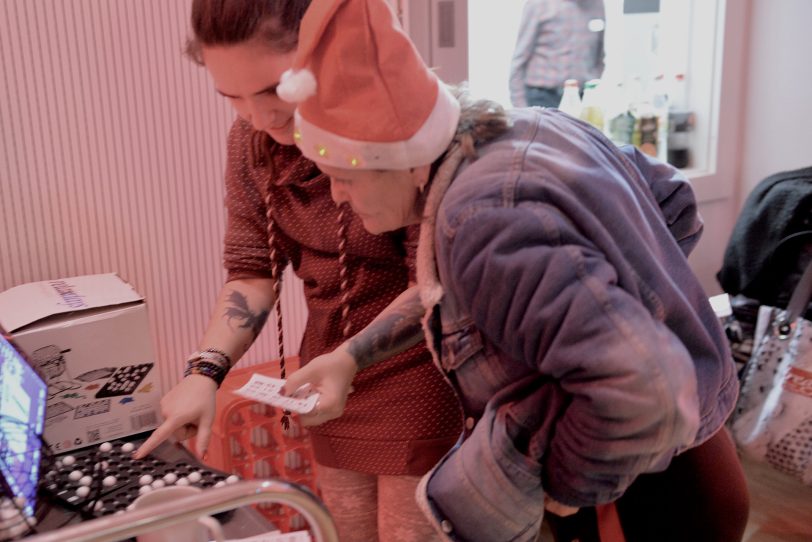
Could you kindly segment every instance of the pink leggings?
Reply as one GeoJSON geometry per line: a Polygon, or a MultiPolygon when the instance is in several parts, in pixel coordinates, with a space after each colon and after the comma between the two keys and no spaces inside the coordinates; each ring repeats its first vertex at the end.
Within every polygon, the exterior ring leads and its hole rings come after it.
{"type": "Polygon", "coordinates": [[[417,507],[414,495],[421,476],[380,476],[318,465],[317,480],[322,493],[322,497],[336,524],[341,542],[418,542],[440,540],[433,528],[417,507]]]}

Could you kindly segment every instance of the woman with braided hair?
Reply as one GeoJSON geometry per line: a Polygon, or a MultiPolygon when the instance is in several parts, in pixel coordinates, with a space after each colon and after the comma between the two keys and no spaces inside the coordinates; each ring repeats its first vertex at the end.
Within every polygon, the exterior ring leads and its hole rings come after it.
{"type": "Polygon", "coordinates": [[[224,256],[228,276],[197,351],[189,360],[185,378],[162,398],[165,421],[137,452],[140,458],[171,435],[183,440],[196,435],[197,450],[205,453],[215,412],[215,391],[229,369],[252,344],[274,306],[278,310],[281,271],[288,263],[303,281],[309,315],[299,354],[303,364],[327,352],[373,366],[359,372],[341,418],[323,423],[329,415],[316,412],[302,418],[305,425],[320,424],[310,432],[317,464],[317,478],[324,500],[336,522],[341,540],[431,540],[434,532],[412,499],[418,481],[454,443],[461,432],[461,413],[454,393],[434,366],[414,327],[404,331],[393,325],[381,332],[373,345],[353,352],[345,339],[364,327],[410,286],[417,227],[376,235],[366,232],[359,217],[332,203],[329,180],[293,144],[293,105],[280,100],[275,91],[282,73],[289,68],[296,50],[299,23],[309,0],[194,0],[192,10],[193,35],[186,52],[209,71],[217,92],[230,101],[238,114],[228,137],[226,180],[227,227],[224,256]]]}

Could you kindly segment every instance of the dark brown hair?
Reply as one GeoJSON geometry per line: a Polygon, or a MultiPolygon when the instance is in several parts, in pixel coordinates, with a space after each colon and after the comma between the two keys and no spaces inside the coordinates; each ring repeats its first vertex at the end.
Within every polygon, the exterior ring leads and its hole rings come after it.
{"type": "Polygon", "coordinates": [[[312,0],[193,0],[191,14],[191,25],[193,36],[187,41],[185,52],[195,63],[202,64],[201,48],[205,46],[234,45],[256,39],[262,41],[277,52],[284,53],[292,51],[297,45],[299,27],[304,14],[312,0]]]}
{"type": "Polygon", "coordinates": [[[472,98],[467,89],[463,87],[451,88],[460,103],[461,111],[455,138],[460,144],[467,158],[473,158],[477,156],[476,148],[490,141],[499,137],[509,130],[512,124],[509,116],[505,109],[497,103],[489,100],[472,98]]]}

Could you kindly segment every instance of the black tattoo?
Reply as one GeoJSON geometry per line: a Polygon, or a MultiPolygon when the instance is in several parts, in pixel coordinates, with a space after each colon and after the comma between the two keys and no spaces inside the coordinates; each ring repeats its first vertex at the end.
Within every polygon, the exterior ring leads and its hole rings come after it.
{"type": "Polygon", "coordinates": [[[348,341],[348,352],[353,356],[359,369],[363,369],[405,351],[422,340],[423,332],[421,321],[424,311],[415,288],[414,295],[402,300],[395,305],[391,305],[364,329],[348,341]]]}
{"type": "Polygon", "coordinates": [[[250,329],[254,339],[258,336],[267,320],[269,314],[269,310],[264,310],[257,314],[251,311],[246,296],[237,291],[232,291],[227,298],[227,302],[233,305],[226,308],[224,315],[229,326],[234,318],[241,322],[238,327],[244,329],[250,329]]]}

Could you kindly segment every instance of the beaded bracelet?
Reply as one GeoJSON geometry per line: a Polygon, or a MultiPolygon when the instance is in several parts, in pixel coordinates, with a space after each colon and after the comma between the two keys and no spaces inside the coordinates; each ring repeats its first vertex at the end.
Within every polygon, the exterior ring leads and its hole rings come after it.
{"type": "Polygon", "coordinates": [[[184,372],[184,377],[194,374],[206,376],[214,380],[219,388],[226,376],[228,371],[228,369],[217,364],[199,360],[189,362],[185,371],[184,372]]]}
{"type": "Polygon", "coordinates": [[[187,359],[187,362],[191,362],[199,360],[204,360],[217,363],[229,370],[232,366],[231,359],[225,352],[212,348],[192,353],[187,359]]]}

